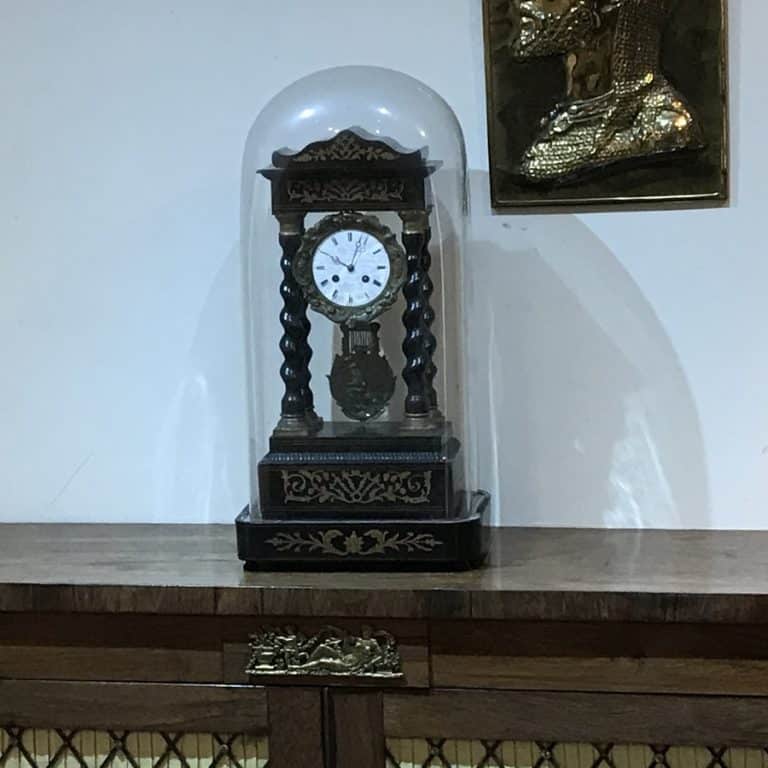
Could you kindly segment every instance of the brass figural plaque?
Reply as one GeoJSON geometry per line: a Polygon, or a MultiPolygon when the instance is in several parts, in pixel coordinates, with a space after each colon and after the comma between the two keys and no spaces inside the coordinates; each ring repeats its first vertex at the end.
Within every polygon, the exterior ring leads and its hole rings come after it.
{"type": "Polygon", "coordinates": [[[283,629],[266,629],[252,636],[250,640],[251,656],[245,672],[252,677],[274,676],[283,677],[314,675],[322,676],[388,678],[398,679],[403,677],[402,660],[395,638],[388,632],[376,631],[366,626],[358,636],[336,627],[326,627],[314,635],[306,635],[291,626],[283,629]]]}
{"type": "Polygon", "coordinates": [[[726,0],[484,0],[492,204],[497,208],[562,205],[713,203],[727,199],[727,123],[726,0]]]}

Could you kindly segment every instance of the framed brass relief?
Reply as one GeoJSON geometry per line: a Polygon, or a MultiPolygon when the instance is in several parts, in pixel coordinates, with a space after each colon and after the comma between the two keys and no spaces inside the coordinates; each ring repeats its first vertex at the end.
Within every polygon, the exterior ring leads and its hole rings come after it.
{"type": "Polygon", "coordinates": [[[727,77],[727,0],[484,0],[484,9],[492,206],[498,209],[539,206],[715,204],[728,198],[727,77]]]}

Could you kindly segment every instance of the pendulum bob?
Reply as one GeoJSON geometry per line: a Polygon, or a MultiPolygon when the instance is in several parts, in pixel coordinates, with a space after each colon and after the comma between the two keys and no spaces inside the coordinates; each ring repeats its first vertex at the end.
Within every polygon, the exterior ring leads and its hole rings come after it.
{"type": "Polygon", "coordinates": [[[380,416],[386,409],[394,394],[396,385],[396,377],[386,357],[380,353],[379,336],[380,326],[376,323],[360,323],[352,325],[342,324],[342,354],[336,356],[329,379],[332,396],[341,409],[345,416],[355,421],[367,422],[380,416]]]}

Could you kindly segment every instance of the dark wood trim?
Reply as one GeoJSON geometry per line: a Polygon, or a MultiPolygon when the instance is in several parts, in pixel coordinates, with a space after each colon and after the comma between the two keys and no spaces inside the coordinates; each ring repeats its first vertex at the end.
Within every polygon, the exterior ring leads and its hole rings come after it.
{"type": "Polygon", "coordinates": [[[503,689],[767,696],[768,692],[768,626],[755,625],[598,622],[432,621],[431,626],[431,656],[434,686],[440,688],[486,688],[503,689]]]}
{"type": "Polygon", "coordinates": [[[574,658],[447,655],[433,655],[432,660],[433,682],[435,687],[570,691],[768,696],[768,661],[715,659],[647,658],[574,658]]]}
{"type": "Polygon", "coordinates": [[[761,746],[768,743],[768,700],[760,698],[707,697],[585,693],[514,692],[483,690],[437,690],[425,695],[384,694],[385,733],[389,738],[444,737],[459,739],[535,740],[569,742],[699,745],[761,746]]]}
{"type": "MultiPolygon", "coordinates": [[[[428,627],[426,622],[383,619],[357,620],[334,617],[321,618],[295,617],[278,618],[227,616],[174,616],[143,614],[72,614],[15,612],[0,614],[0,678],[89,681],[218,683],[245,684],[251,682],[245,672],[250,653],[248,643],[251,635],[265,628],[293,626],[309,637],[331,624],[358,636],[366,626],[391,633],[396,640],[403,660],[403,678],[389,681],[390,687],[429,687],[428,627]]],[[[381,686],[383,681],[362,679],[351,681],[336,677],[323,679],[313,677],[289,681],[299,686],[350,685],[381,686]]],[[[258,682],[273,684],[272,677],[258,682]]]]}
{"type": "Polygon", "coordinates": [[[188,615],[87,613],[81,612],[71,615],[53,612],[14,612],[0,614],[0,653],[5,646],[20,646],[30,644],[49,647],[58,646],[116,648],[194,650],[220,650],[225,642],[246,642],[248,636],[267,621],[257,616],[218,617],[209,615],[188,615]]]}
{"type": "MultiPolygon", "coordinates": [[[[265,615],[314,616],[322,615],[349,616],[365,618],[422,618],[430,616],[435,609],[434,603],[440,603],[439,598],[433,601],[431,592],[420,593],[412,589],[380,590],[354,587],[359,574],[345,574],[344,579],[345,586],[341,588],[338,576],[329,584],[322,589],[296,587],[288,585],[264,590],[262,608],[265,615]]],[[[236,611],[237,595],[230,593],[221,604],[229,610],[236,611]]],[[[383,574],[382,584],[386,584],[390,574],[383,574]]],[[[271,579],[281,574],[268,574],[271,579]]],[[[311,581],[315,581],[317,575],[312,575],[311,581]]]]}
{"type": "Polygon", "coordinates": [[[0,678],[88,681],[218,683],[223,682],[222,665],[222,653],[211,651],[141,648],[109,648],[97,647],[39,646],[12,646],[0,645],[0,678]]]}
{"type": "Polygon", "coordinates": [[[768,594],[704,594],[692,595],[651,592],[645,593],[537,590],[489,591],[444,587],[441,576],[434,576],[434,585],[430,586],[423,576],[411,575],[411,583],[423,583],[425,588],[387,588],[389,574],[384,574],[379,588],[372,582],[369,587],[355,588],[360,574],[346,574],[347,587],[339,588],[337,579],[331,584],[326,573],[314,575],[315,584],[302,587],[292,586],[296,574],[268,574],[248,573],[244,580],[275,580],[284,576],[285,586],[260,588],[228,588],[83,585],[23,584],[0,583],[0,612],[92,613],[242,616],[332,616],[354,618],[470,619],[523,621],[584,622],[712,623],[768,625],[768,594]]]}
{"type": "Polygon", "coordinates": [[[383,695],[379,692],[372,693],[333,691],[330,695],[330,703],[328,716],[331,723],[333,736],[330,754],[330,764],[335,768],[382,768],[385,761],[385,744],[383,710],[383,695]]]}
{"type": "Polygon", "coordinates": [[[269,742],[270,768],[328,768],[325,753],[323,693],[322,689],[270,688],[268,692],[269,742]]]}
{"type": "Polygon", "coordinates": [[[335,573],[244,573],[236,555],[233,526],[109,525],[20,525],[0,524],[0,612],[155,614],[195,616],[324,616],[356,618],[453,619],[604,623],[617,622],[768,625],[768,532],[735,532],[497,529],[492,532],[492,555],[487,568],[460,574],[350,573],[341,580],[335,573]]]}
{"type": "Polygon", "coordinates": [[[475,655],[550,658],[586,658],[605,657],[726,659],[768,660],[768,625],[718,624],[692,623],[569,622],[525,621],[452,621],[436,620],[431,622],[431,647],[436,655],[475,655]]]}
{"type": "Polygon", "coordinates": [[[187,732],[215,732],[263,734],[267,732],[267,695],[263,688],[205,685],[0,680],[0,723],[33,728],[55,728],[103,730],[119,728],[129,730],[187,732]]]}
{"type": "MultiPolygon", "coordinates": [[[[171,587],[164,589],[151,586],[85,585],[35,584],[2,583],[0,587],[0,612],[21,612],[28,611],[78,613],[101,613],[197,615],[215,613],[216,598],[214,589],[199,587],[171,587]]],[[[242,594],[241,600],[249,596],[242,594]]],[[[261,598],[257,590],[256,598],[261,598]]]]}

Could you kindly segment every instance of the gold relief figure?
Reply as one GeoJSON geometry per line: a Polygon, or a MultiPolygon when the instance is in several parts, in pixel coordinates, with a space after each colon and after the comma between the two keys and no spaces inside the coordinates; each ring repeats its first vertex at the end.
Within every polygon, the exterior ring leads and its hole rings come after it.
{"type": "Polygon", "coordinates": [[[348,635],[340,639],[334,636],[325,638],[315,647],[304,667],[307,672],[317,668],[327,672],[353,674],[369,669],[376,669],[385,656],[384,648],[373,636],[372,630],[368,627],[364,627],[361,637],[356,637],[348,635]]]}
{"type": "Polygon", "coordinates": [[[366,625],[358,636],[334,627],[325,627],[315,635],[306,636],[291,626],[281,630],[265,629],[252,637],[250,642],[251,656],[246,669],[247,675],[260,676],[300,676],[305,675],[396,678],[402,677],[402,660],[394,637],[386,631],[375,631],[366,625]]]}
{"type": "Polygon", "coordinates": [[[622,161],[648,161],[657,156],[704,147],[701,127],[689,104],[664,75],[661,68],[661,33],[669,16],[670,0],[510,0],[511,37],[507,42],[515,59],[522,60],[554,55],[564,55],[566,67],[566,99],[542,119],[539,133],[521,160],[519,173],[530,182],[563,182],[622,161]]]}

